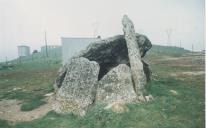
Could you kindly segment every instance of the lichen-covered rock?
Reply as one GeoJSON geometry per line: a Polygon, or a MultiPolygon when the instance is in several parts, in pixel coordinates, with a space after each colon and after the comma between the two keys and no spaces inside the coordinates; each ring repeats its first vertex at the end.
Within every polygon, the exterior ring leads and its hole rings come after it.
{"type": "Polygon", "coordinates": [[[141,101],[149,101],[153,96],[146,96],[145,93],[146,92],[145,87],[146,82],[150,80],[150,74],[151,72],[148,64],[144,62],[141,58],[145,56],[147,51],[153,46],[146,36],[135,33],[133,24],[130,19],[125,15],[122,22],[123,26],[124,35],[120,35],[109,38],[91,43],[85,50],[83,50],[71,58],[66,65],[61,68],[54,84],[56,101],[54,105],[54,110],[58,112],[65,113],[73,113],[79,115],[84,115],[88,108],[93,104],[98,103],[96,102],[102,103],[106,106],[105,109],[113,109],[118,112],[124,111],[124,107],[123,107],[125,103],[135,103],[141,101]]]}
{"type": "MultiPolygon", "coordinates": [[[[93,42],[84,50],[83,50],[74,57],[83,57],[87,58],[91,61],[95,61],[99,63],[100,67],[100,70],[98,78],[99,80],[113,68],[119,65],[120,64],[127,64],[129,67],[130,65],[128,54],[128,49],[126,43],[126,41],[124,35],[119,35],[105,39],[93,42]]],[[[152,45],[150,41],[146,36],[136,33],[135,36],[135,40],[136,38],[138,45],[140,49],[141,58],[145,56],[147,51],[152,47],[152,45]]]]}
{"type": "Polygon", "coordinates": [[[134,26],[132,22],[128,17],[129,16],[124,15],[123,19],[122,20],[124,34],[128,50],[129,61],[130,63],[132,75],[132,78],[134,82],[134,85],[137,96],[138,94],[138,99],[141,101],[145,101],[144,96],[146,93],[145,87],[146,83],[146,76],[144,72],[143,64],[141,60],[141,55],[140,48],[138,44],[142,44],[140,43],[142,42],[144,42],[144,38],[140,38],[140,40],[136,40],[136,36],[134,26]],[[137,42],[141,42],[139,43],[137,42]]]}
{"type": "Polygon", "coordinates": [[[54,105],[54,109],[58,112],[62,113],[67,112],[71,112],[80,115],[84,115],[84,114],[87,109],[93,102],[95,98],[95,94],[98,77],[99,70],[99,66],[98,63],[94,62],[82,57],[78,58],[75,58],[71,59],[69,63],[67,64],[66,73],[63,81],[61,87],[57,90],[56,95],[56,102],[54,105]]]}
{"type": "Polygon", "coordinates": [[[124,64],[120,64],[120,65],[116,67],[111,70],[99,81],[96,97],[96,102],[100,102],[106,104],[111,104],[114,102],[128,103],[132,103],[136,101],[137,96],[134,90],[132,81],[131,72],[130,68],[126,65],[124,64]]]}
{"type": "Polygon", "coordinates": [[[67,72],[67,66],[68,68],[67,64],[63,66],[59,69],[58,74],[58,76],[55,81],[53,86],[55,90],[55,91],[59,89],[61,87],[62,83],[64,80],[65,76],[67,72]]]}

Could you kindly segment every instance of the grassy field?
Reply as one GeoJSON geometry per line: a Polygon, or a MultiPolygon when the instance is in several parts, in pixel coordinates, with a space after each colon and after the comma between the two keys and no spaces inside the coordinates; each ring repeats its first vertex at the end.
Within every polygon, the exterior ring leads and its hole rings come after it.
{"type": "MultiPolygon", "coordinates": [[[[204,57],[181,57],[183,52],[164,54],[154,53],[152,50],[145,59],[150,64],[153,73],[152,80],[148,85],[148,91],[153,95],[154,99],[153,101],[147,103],[135,104],[127,104],[129,111],[124,113],[116,113],[102,109],[101,105],[97,105],[89,110],[87,114],[83,117],[79,117],[72,114],[61,115],[51,111],[44,116],[44,117],[27,122],[19,122],[12,125],[6,120],[0,119],[0,128],[204,128],[205,124],[205,116],[204,118],[205,110],[204,88],[205,82],[204,84],[205,79],[203,74],[189,75],[191,74],[183,74],[190,72],[197,72],[204,71],[204,57]],[[173,58],[176,57],[175,59],[166,59],[169,58],[173,58]]],[[[22,110],[27,111],[35,108],[44,103],[43,100],[45,94],[53,91],[52,84],[56,76],[57,71],[60,65],[59,63],[48,64],[44,62],[35,61],[37,62],[30,62],[18,65],[13,69],[0,70],[0,99],[16,99],[23,100],[22,110]]]]}
{"type": "Polygon", "coordinates": [[[0,99],[14,99],[23,100],[22,108],[20,108],[24,111],[26,111],[31,110],[45,103],[45,101],[43,101],[44,95],[48,93],[53,91],[53,83],[57,73],[57,71],[60,65],[60,63],[52,63],[48,64],[47,62],[41,61],[31,61],[15,65],[16,66],[11,69],[0,70],[0,99]]]}

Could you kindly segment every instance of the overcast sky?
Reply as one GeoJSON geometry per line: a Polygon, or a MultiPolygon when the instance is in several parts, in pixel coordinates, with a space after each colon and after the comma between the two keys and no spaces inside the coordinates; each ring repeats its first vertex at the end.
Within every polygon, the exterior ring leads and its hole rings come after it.
{"type": "Polygon", "coordinates": [[[204,5],[204,0],[0,0],[0,61],[4,61],[6,56],[9,60],[17,57],[17,45],[29,45],[33,51],[34,48],[39,50],[42,45],[44,45],[44,31],[47,30],[47,39],[50,45],[60,45],[61,43],[60,37],[92,37],[95,35],[101,35],[102,38],[113,36],[119,34],[123,34],[121,22],[121,19],[125,13],[130,17],[134,24],[137,32],[147,35],[153,44],[167,45],[167,37],[166,30],[171,30],[171,45],[179,46],[181,40],[182,48],[191,49],[193,43],[195,50],[203,50],[204,48],[204,5]]]}

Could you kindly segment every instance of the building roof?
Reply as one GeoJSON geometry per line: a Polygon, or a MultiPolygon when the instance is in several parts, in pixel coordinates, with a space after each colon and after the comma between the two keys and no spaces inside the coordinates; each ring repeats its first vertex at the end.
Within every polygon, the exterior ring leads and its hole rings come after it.
{"type": "Polygon", "coordinates": [[[22,45],[17,46],[20,47],[28,47],[30,46],[22,45]]]}
{"type": "Polygon", "coordinates": [[[61,39],[96,39],[98,38],[90,37],[61,37],[61,39]]]}

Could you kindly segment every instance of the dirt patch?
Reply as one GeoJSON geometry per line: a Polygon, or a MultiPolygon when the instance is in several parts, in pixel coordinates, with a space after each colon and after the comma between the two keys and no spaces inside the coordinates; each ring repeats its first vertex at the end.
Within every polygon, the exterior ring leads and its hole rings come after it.
{"type": "Polygon", "coordinates": [[[23,101],[15,100],[6,100],[4,99],[0,101],[0,118],[4,120],[8,120],[10,123],[15,124],[16,122],[29,121],[42,117],[48,113],[48,112],[52,110],[52,98],[50,97],[48,98],[46,98],[47,103],[39,107],[38,108],[31,111],[24,112],[20,110],[22,102],[23,101]]]}
{"type": "Polygon", "coordinates": [[[186,57],[172,57],[157,59],[152,62],[152,64],[158,64],[160,66],[164,66],[182,70],[195,72],[200,71],[204,71],[205,69],[205,60],[204,56],[188,56],[186,57]]]}
{"type": "Polygon", "coordinates": [[[206,73],[203,71],[197,71],[195,72],[184,72],[181,74],[186,75],[202,75],[206,73]]]}
{"type": "Polygon", "coordinates": [[[186,71],[188,72],[181,72],[171,73],[170,75],[174,77],[185,75],[187,76],[198,75],[202,75],[206,73],[203,71],[196,71],[192,72],[186,71]]]}

